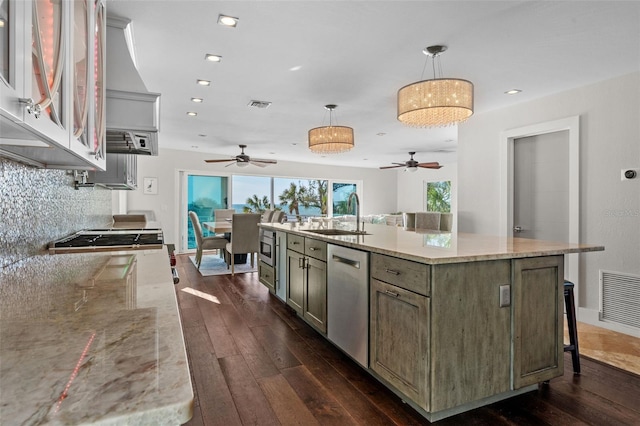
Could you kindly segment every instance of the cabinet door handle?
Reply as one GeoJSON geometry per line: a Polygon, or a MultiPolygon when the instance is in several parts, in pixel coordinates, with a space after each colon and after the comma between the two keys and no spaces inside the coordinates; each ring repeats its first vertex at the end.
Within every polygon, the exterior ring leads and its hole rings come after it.
{"type": "Polygon", "coordinates": [[[389,290],[385,290],[385,294],[389,295],[393,297],[399,297],[399,294],[395,292],[389,290]]]}
{"type": "Polygon", "coordinates": [[[300,268],[304,268],[304,258],[299,258],[298,261],[298,267],[300,268]]]}
{"type": "Polygon", "coordinates": [[[400,272],[398,271],[389,269],[385,269],[385,272],[395,275],[400,275],[400,272]]]}

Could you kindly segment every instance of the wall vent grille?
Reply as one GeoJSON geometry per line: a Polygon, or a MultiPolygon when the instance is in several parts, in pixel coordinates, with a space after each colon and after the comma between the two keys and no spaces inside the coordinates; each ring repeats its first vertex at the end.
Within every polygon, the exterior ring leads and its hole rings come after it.
{"type": "Polygon", "coordinates": [[[600,319],[604,321],[609,321],[640,329],[640,276],[636,275],[610,271],[600,270],[600,319]]]}
{"type": "Polygon", "coordinates": [[[247,106],[254,108],[264,109],[268,108],[271,104],[272,103],[267,101],[251,100],[248,104],[247,106]]]}

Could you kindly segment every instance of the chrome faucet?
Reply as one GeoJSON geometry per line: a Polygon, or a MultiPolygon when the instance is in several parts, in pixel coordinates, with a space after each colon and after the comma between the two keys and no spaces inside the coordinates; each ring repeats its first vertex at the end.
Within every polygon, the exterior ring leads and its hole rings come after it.
{"type": "Polygon", "coordinates": [[[356,192],[352,192],[349,196],[347,202],[347,209],[351,210],[351,202],[353,197],[355,197],[356,203],[356,232],[360,232],[360,203],[359,198],[356,192]]]}

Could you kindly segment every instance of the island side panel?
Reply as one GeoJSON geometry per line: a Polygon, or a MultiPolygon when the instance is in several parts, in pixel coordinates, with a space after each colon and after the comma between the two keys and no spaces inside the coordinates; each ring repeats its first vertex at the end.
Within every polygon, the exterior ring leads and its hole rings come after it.
{"type": "Polygon", "coordinates": [[[513,295],[514,357],[513,361],[514,365],[513,385],[515,389],[548,380],[563,375],[563,303],[564,261],[563,255],[531,258],[513,259],[513,295]]]}
{"type": "Polygon", "coordinates": [[[511,260],[498,260],[438,265],[432,265],[431,322],[431,411],[435,412],[448,409],[510,390],[511,354],[511,316],[510,307],[500,307],[499,286],[511,284],[511,260]]]}

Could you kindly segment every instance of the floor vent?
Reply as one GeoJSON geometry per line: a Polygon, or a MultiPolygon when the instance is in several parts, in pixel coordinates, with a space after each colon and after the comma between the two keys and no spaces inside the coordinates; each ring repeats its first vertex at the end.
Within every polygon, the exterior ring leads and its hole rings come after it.
{"type": "Polygon", "coordinates": [[[600,320],[613,322],[640,329],[640,276],[624,273],[600,270],[600,320]]]}

